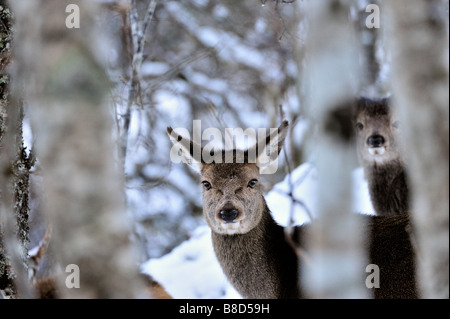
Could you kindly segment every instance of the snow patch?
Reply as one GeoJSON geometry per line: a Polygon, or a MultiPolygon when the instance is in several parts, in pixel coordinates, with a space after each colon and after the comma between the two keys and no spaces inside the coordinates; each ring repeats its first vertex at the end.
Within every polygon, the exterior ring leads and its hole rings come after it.
{"type": "Polygon", "coordinates": [[[207,298],[240,298],[240,296],[228,282],[220,267],[213,250],[211,240],[211,231],[209,227],[205,226],[200,226],[189,240],[177,247],[169,254],[160,258],[155,259],[151,259],[142,265],[142,271],[150,275],[163,285],[167,292],[174,298],[200,299],[207,298]]]}

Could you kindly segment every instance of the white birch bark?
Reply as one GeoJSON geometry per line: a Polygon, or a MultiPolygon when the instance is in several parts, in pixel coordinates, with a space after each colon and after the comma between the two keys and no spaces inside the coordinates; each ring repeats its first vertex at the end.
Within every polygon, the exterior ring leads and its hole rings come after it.
{"type": "Polygon", "coordinates": [[[310,20],[309,35],[306,43],[308,67],[302,82],[308,86],[307,99],[310,115],[317,123],[317,139],[312,143],[316,145],[316,160],[319,173],[319,181],[318,218],[312,222],[312,231],[308,235],[308,247],[311,263],[302,269],[301,281],[306,297],[319,298],[367,298],[367,290],[361,275],[367,265],[360,238],[362,229],[351,210],[352,197],[351,190],[351,171],[356,166],[355,151],[353,147],[353,131],[351,123],[351,102],[354,97],[355,79],[359,76],[358,63],[358,49],[349,18],[351,1],[309,1],[309,11],[307,15],[310,20]]]}

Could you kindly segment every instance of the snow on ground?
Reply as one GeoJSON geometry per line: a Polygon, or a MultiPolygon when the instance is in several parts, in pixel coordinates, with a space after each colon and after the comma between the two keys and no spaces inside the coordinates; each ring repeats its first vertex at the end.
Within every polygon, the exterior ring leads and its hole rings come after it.
{"type": "MultiPolygon", "coordinates": [[[[185,298],[189,299],[206,298],[240,298],[240,296],[228,282],[219,265],[213,250],[211,238],[211,231],[208,226],[202,225],[195,230],[192,237],[177,247],[170,253],[160,258],[151,259],[142,265],[142,271],[149,274],[164,286],[169,294],[174,298],[185,298]]],[[[317,170],[310,163],[305,163],[291,173],[291,183],[294,187],[293,192],[296,201],[294,205],[294,223],[300,225],[311,220],[309,216],[317,216],[315,201],[317,190],[317,170]]],[[[279,224],[284,226],[289,224],[292,201],[290,197],[286,195],[289,191],[289,175],[284,180],[276,185],[265,197],[274,218],[279,224]]],[[[353,187],[354,195],[353,210],[359,213],[374,214],[369,195],[367,183],[364,178],[362,167],[353,171],[353,187]]]]}
{"type": "Polygon", "coordinates": [[[240,298],[239,294],[236,292],[228,282],[220,267],[213,250],[211,239],[211,231],[208,226],[204,225],[197,228],[191,238],[177,247],[170,253],[160,258],[151,259],[142,265],[142,271],[149,274],[156,280],[162,284],[166,290],[172,297],[177,298],[197,299],[206,298],[210,299],[223,298],[240,298]]]}

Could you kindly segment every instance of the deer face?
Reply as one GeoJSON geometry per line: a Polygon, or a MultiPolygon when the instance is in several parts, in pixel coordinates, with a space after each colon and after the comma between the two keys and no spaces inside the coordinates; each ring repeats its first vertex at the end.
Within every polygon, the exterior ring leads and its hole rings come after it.
{"type": "Polygon", "coordinates": [[[357,137],[357,149],[358,157],[362,165],[377,163],[378,164],[384,164],[396,160],[401,160],[401,147],[400,122],[397,118],[395,113],[390,110],[387,99],[373,101],[371,100],[362,99],[358,101],[357,112],[355,119],[355,126],[357,137]]]}
{"type": "Polygon", "coordinates": [[[265,203],[258,179],[260,175],[258,165],[249,163],[243,164],[228,163],[215,164],[205,164],[202,169],[201,179],[203,186],[203,207],[205,218],[210,227],[216,232],[222,234],[240,234],[248,232],[256,226],[260,221],[265,208],[265,203]]]}
{"type": "Polygon", "coordinates": [[[278,133],[265,136],[251,149],[243,151],[239,150],[222,151],[222,161],[206,163],[200,158],[194,159],[194,149],[201,149],[200,155],[204,150],[192,141],[179,135],[169,127],[167,132],[171,138],[180,148],[182,155],[186,157],[186,163],[195,163],[201,175],[201,181],[203,189],[203,210],[205,218],[212,231],[221,234],[231,235],[247,233],[257,225],[266,211],[266,204],[259,183],[260,171],[262,164],[259,160],[260,155],[267,152],[278,156],[287,133],[288,124],[286,120],[278,129],[278,133]],[[250,154],[255,154],[256,159],[252,162],[250,154]],[[226,162],[227,157],[233,159],[231,163],[226,162]],[[236,157],[243,160],[237,162],[236,157]]]}

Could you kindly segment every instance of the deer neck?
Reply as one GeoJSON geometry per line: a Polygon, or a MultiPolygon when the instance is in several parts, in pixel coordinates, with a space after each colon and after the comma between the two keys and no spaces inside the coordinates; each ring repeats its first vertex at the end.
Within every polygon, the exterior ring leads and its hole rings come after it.
{"type": "Polygon", "coordinates": [[[293,250],[285,240],[283,228],[277,224],[273,219],[267,205],[264,205],[264,212],[260,222],[250,232],[243,234],[225,235],[212,232],[212,239],[215,253],[224,272],[231,283],[244,298],[297,298],[299,294],[297,282],[298,274],[297,258],[293,250]]]}
{"type": "Polygon", "coordinates": [[[403,163],[399,161],[380,165],[375,164],[366,171],[366,175],[369,183],[369,189],[371,200],[377,215],[386,216],[391,216],[406,213],[409,209],[409,195],[407,181],[406,170],[403,163]]]}

